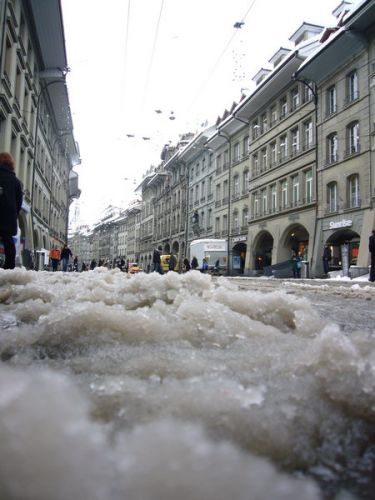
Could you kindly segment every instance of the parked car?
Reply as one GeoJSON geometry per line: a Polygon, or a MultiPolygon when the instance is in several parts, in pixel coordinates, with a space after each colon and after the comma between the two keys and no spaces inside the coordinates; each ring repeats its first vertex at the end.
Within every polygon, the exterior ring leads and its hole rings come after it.
{"type": "Polygon", "coordinates": [[[128,273],[131,274],[136,274],[140,272],[143,272],[143,269],[140,267],[139,267],[138,263],[134,262],[129,262],[128,273]]]}

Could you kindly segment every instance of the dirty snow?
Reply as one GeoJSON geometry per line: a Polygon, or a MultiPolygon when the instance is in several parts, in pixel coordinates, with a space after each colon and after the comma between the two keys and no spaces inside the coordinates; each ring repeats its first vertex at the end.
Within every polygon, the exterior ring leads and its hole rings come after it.
{"type": "Polygon", "coordinates": [[[354,331],[347,336],[336,325],[322,320],[307,300],[281,291],[240,290],[236,284],[224,278],[215,281],[199,272],[137,275],[131,277],[116,270],[97,269],[84,273],[51,273],[20,270],[0,272],[0,499],[30,499],[183,500],[365,498],[373,491],[375,444],[375,340],[371,332],[354,331]]]}

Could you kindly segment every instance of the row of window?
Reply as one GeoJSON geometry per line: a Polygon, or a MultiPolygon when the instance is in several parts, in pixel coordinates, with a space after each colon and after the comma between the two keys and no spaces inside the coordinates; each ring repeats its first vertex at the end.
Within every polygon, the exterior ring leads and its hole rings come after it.
{"type": "MultiPolygon", "coordinates": [[[[360,146],[359,125],[358,121],[354,121],[346,127],[345,142],[345,157],[355,154],[360,152],[360,146]]],[[[329,164],[337,162],[339,159],[339,140],[337,132],[333,132],[327,137],[326,142],[326,163],[329,164]]]]}
{"type": "Polygon", "coordinates": [[[304,204],[313,202],[313,177],[312,168],[301,173],[290,176],[252,193],[252,200],[251,204],[253,217],[264,216],[282,210],[288,209],[292,207],[297,207],[304,204]]]}
{"type": "MultiPolygon", "coordinates": [[[[358,74],[356,70],[353,70],[347,75],[346,80],[346,89],[345,104],[348,104],[358,99],[359,97],[359,91],[358,74]]],[[[327,89],[326,94],[326,100],[325,104],[326,108],[326,118],[338,112],[337,85],[332,85],[327,89]]]]}
{"type": "Polygon", "coordinates": [[[257,175],[261,172],[286,160],[291,157],[293,157],[303,150],[307,150],[314,146],[313,122],[310,118],[301,124],[295,127],[288,132],[284,133],[278,138],[257,152],[252,155],[252,175],[253,177],[257,175]],[[301,126],[302,128],[302,145],[301,142],[301,126]]]}
{"type": "Polygon", "coordinates": [[[339,207],[339,202],[338,189],[337,182],[332,182],[327,185],[327,213],[335,213],[341,208],[347,209],[360,207],[360,199],[359,178],[359,174],[354,174],[348,178],[346,182],[345,204],[343,207],[339,207]]]}

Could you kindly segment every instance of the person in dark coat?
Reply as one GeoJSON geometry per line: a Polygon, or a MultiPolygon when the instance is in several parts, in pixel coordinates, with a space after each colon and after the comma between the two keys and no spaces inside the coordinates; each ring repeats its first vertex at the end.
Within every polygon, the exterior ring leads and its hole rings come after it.
{"type": "Polygon", "coordinates": [[[189,271],[191,266],[190,265],[189,259],[186,257],[183,262],[184,266],[184,271],[187,272],[189,271]]]}
{"type": "Polygon", "coordinates": [[[153,272],[157,272],[160,274],[164,274],[164,272],[161,265],[161,254],[162,248],[160,245],[159,247],[154,249],[153,254],[153,272]]]}
{"type": "Polygon", "coordinates": [[[21,183],[15,174],[15,163],[13,157],[8,153],[0,153],[0,236],[3,242],[5,257],[4,269],[14,269],[15,265],[16,249],[13,238],[17,233],[18,226],[17,222],[21,208],[23,199],[23,195],[21,183]]]}
{"type": "Polygon", "coordinates": [[[197,259],[194,255],[191,261],[191,267],[194,271],[195,270],[199,267],[199,264],[197,259]]]}
{"type": "Polygon", "coordinates": [[[369,281],[371,282],[375,282],[375,229],[372,229],[372,234],[369,238],[369,250],[371,257],[371,263],[369,281]]]}
{"type": "Polygon", "coordinates": [[[331,260],[332,256],[330,247],[327,245],[325,245],[322,258],[323,262],[324,272],[326,274],[328,274],[329,270],[329,263],[331,260]]]}
{"type": "Polygon", "coordinates": [[[73,256],[71,251],[69,247],[65,244],[64,245],[61,251],[61,260],[63,264],[63,268],[62,271],[65,272],[66,272],[68,267],[69,257],[71,257],[73,256]]]}

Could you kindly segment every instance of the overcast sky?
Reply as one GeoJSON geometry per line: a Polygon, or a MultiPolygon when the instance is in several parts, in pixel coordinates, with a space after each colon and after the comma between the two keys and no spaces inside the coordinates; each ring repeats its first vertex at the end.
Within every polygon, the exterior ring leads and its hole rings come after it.
{"type": "Polygon", "coordinates": [[[109,0],[62,0],[68,61],[71,71],[68,76],[68,86],[73,118],[75,135],[80,147],[82,164],[76,168],[82,193],[78,206],[73,204],[71,218],[79,214],[81,223],[92,223],[99,220],[101,212],[108,204],[125,207],[132,198],[134,188],[148,168],[159,163],[162,146],[169,142],[175,143],[181,133],[199,131],[206,120],[211,124],[234,101],[238,102],[243,88],[247,93],[255,87],[251,80],[261,67],[270,67],[268,61],[280,47],[292,47],[289,37],[296,31],[303,21],[324,25],[335,24],[331,12],[340,4],[338,0],[109,0]],[[244,23],[239,30],[232,26],[237,22],[244,23]]]}

